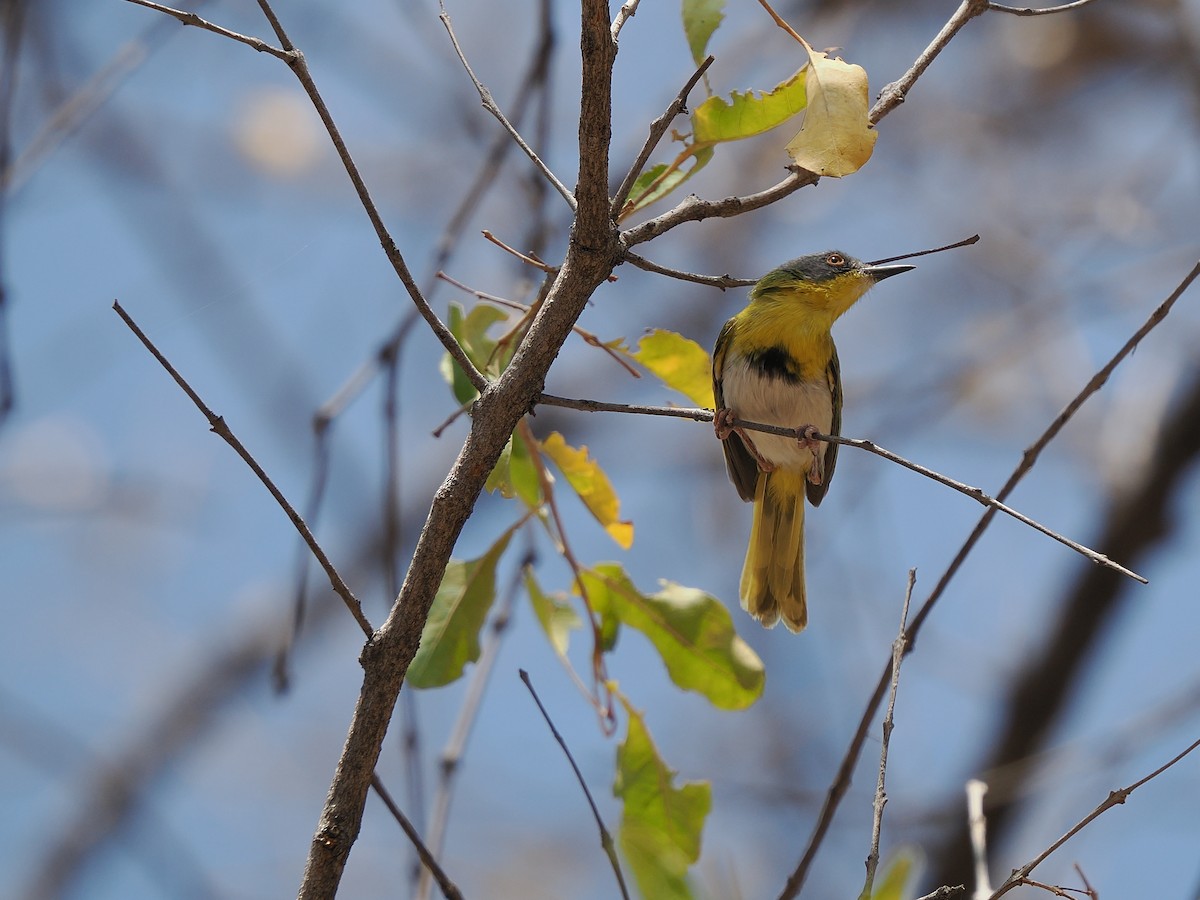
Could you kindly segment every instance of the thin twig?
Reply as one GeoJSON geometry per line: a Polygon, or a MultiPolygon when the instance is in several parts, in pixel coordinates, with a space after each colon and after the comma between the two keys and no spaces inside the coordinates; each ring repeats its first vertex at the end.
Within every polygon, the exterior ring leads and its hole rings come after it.
{"type": "Polygon", "coordinates": [[[621,183],[612,201],[611,211],[614,221],[619,217],[636,181],[656,147],[668,130],[675,117],[686,110],[688,95],[716,59],[710,54],[701,63],[670,104],[665,112],[651,123],[647,138],[621,183]]]}
{"type": "Polygon", "coordinates": [[[1023,17],[1055,14],[1079,8],[1089,4],[1094,0],[1073,0],[1075,1],[1056,6],[1044,8],[1012,7],[988,1],[987,8],[991,11],[1001,12],[1023,17]]]}
{"type": "Polygon", "coordinates": [[[601,845],[611,864],[622,896],[625,900],[629,900],[629,895],[615,849],[615,845],[611,835],[606,827],[588,787],[564,739],[557,729],[532,684],[528,673],[523,669],[519,669],[519,676],[526,686],[553,735],[563,751],[584,793],[600,832],[601,845]]]}
{"type": "Polygon", "coordinates": [[[377,774],[372,774],[371,786],[400,825],[416,850],[425,868],[437,882],[447,900],[462,900],[462,895],[456,885],[451,881],[430,851],[425,845],[416,829],[394,801],[382,783],[377,774]]]}
{"type": "Polygon", "coordinates": [[[803,187],[817,183],[819,176],[804,170],[794,170],[780,182],[762,191],[748,195],[712,201],[689,195],[674,208],[656,217],[629,228],[621,234],[623,246],[630,247],[649,241],[686,222],[696,222],[715,217],[722,218],[734,217],[776,203],[803,187]]]}
{"type": "MultiPolygon", "coordinates": [[[[870,724],[886,691],[891,668],[889,659],[866,705],[862,718],[832,781],[807,848],[780,899],[794,898],[801,887],[850,783],[853,771],[867,739],[870,724]]],[[[1042,450],[1053,440],[1083,403],[1102,386],[1116,367],[1156,325],[1166,317],[1177,300],[1200,274],[1200,263],[1197,263],[1166,300],[1153,311],[1145,323],[1065,408],[1029,448],[997,496],[1001,500],[1007,498],[1036,462],[1042,450]]],[[[909,653],[913,648],[919,631],[956,574],[988,528],[996,513],[995,508],[986,510],[914,617],[908,631],[909,653]]]]}
{"type": "Polygon", "coordinates": [[[276,500],[296,528],[324,569],[335,592],[340,596],[368,639],[374,634],[374,629],[364,615],[359,602],[333,566],[304,521],[275,485],[256,460],[234,435],[223,418],[213,412],[121,306],[119,301],[114,301],[113,308],[140,341],[162,366],[208,420],[211,430],[224,439],[247,464],[276,500]]]}
{"type": "MultiPolygon", "coordinates": [[[[911,461],[881,447],[872,441],[810,432],[806,427],[792,428],[760,423],[734,418],[731,423],[742,429],[789,437],[807,436],[814,439],[848,446],[868,451],[957,491],[994,511],[1002,512],[1072,549],[1096,564],[1109,568],[1144,584],[1147,579],[1113,561],[1106,556],[1060,534],[990,496],[978,488],[955,480],[911,461]]],[[[668,407],[642,406],[565,398],[543,394],[538,403],[596,412],[603,411],[686,418],[702,422],[712,422],[713,414],[711,410],[668,407]]]]}
{"type": "Polygon", "coordinates": [[[879,849],[883,814],[887,799],[885,787],[888,755],[891,735],[894,727],[894,709],[898,688],[901,666],[905,651],[908,612],[916,579],[916,569],[909,569],[899,632],[892,645],[892,667],[891,684],[887,707],[883,722],[880,761],[873,807],[871,847],[866,860],[866,879],[859,900],[871,900],[879,857],[879,849]]]}
{"type": "Polygon", "coordinates": [[[445,348],[461,367],[476,389],[482,393],[486,389],[487,381],[475,368],[448,329],[428,304],[412,276],[403,257],[386,227],[354,161],[311,75],[304,56],[291,42],[270,5],[269,0],[258,0],[260,7],[279,39],[283,49],[274,48],[260,41],[212,25],[192,14],[159,5],[146,0],[127,0],[173,16],[188,24],[197,26],[272,54],[286,63],[299,80],[323,123],[389,260],[416,307],[445,348]]]}
{"type": "Polygon", "coordinates": [[[1126,787],[1113,791],[1093,810],[1030,862],[1013,871],[1009,877],[987,900],[995,900],[1018,886],[1021,880],[1026,878],[1034,869],[1095,819],[1115,806],[1122,805],[1134,791],[1169,769],[1200,747],[1199,738],[1169,761],[1141,779],[1126,787]]]}
{"type": "Polygon", "coordinates": [[[728,274],[713,276],[691,273],[670,268],[659,264],[631,251],[626,251],[623,257],[624,261],[640,269],[684,281],[718,288],[723,291],[732,288],[751,286],[756,282],[752,279],[739,279],[728,274]]]}
{"type": "MultiPolygon", "coordinates": [[[[435,856],[441,854],[443,849],[455,779],[480,708],[505,633],[511,620],[517,594],[523,582],[524,568],[536,564],[536,553],[530,548],[519,563],[495,613],[456,720],[441,756],[440,765],[440,780],[433,804],[433,813],[428,830],[428,845],[435,856]]],[[[425,900],[429,895],[430,884],[429,871],[422,872],[416,895],[419,900],[425,900]]]]}
{"type": "Polygon", "coordinates": [[[610,30],[612,42],[616,42],[623,27],[626,22],[635,15],[640,2],[640,0],[627,0],[618,11],[610,30]]]}
{"type": "Polygon", "coordinates": [[[445,8],[444,3],[440,3],[441,12],[439,16],[449,36],[455,52],[479,94],[483,107],[496,118],[534,165],[566,201],[572,211],[576,210],[577,202],[572,192],[557,177],[549,167],[528,144],[500,109],[490,92],[475,74],[459,44],[448,13],[445,8]]]}
{"type": "MultiPolygon", "coordinates": [[[[496,295],[474,289],[444,272],[438,272],[437,277],[482,301],[491,303],[528,314],[532,311],[532,307],[526,304],[496,295]]],[[[604,342],[592,332],[576,325],[571,329],[587,344],[603,351],[626,370],[632,377],[641,378],[642,374],[623,358],[621,354],[604,342]]]]}
{"type": "Polygon", "coordinates": [[[931,42],[902,77],[884,87],[868,116],[870,123],[875,125],[894,108],[904,102],[908,92],[933,61],[966,24],[986,11],[989,5],[988,0],[964,0],[959,7],[931,42]]]}
{"type": "Polygon", "coordinates": [[[943,886],[938,888],[934,891],[919,898],[916,900],[950,900],[966,893],[966,889],[964,885],[958,885],[954,886],[943,886]]]}
{"type": "Polygon", "coordinates": [[[177,9],[147,0],[126,0],[133,4],[152,9],[176,19],[183,24],[196,27],[247,45],[258,51],[267,53],[285,62],[291,64],[300,51],[293,49],[283,49],[274,46],[256,37],[244,35],[219,26],[204,19],[192,12],[177,9]]]}

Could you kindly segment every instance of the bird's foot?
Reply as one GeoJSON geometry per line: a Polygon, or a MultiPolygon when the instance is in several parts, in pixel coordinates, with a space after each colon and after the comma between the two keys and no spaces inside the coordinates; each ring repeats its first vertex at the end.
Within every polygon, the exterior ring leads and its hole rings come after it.
{"type": "Polygon", "coordinates": [[[815,437],[821,432],[813,425],[809,424],[796,429],[796,440],[801,447],[809,450],[813,456],[813,462],[807,473],[807,481],[814,485],[820,485],[823,480],[823,466],[824,456],[822,451],[823,443],[815,437]]]}
{"type": "Polygon", "coordinates": [[[727,440],[731,434],[736,434],[741,440],[743,445],[754,458],[760,471],[768,473],[774,471],[776,466],[761,455],[753,441],[744,429],[734,424],[737,417],[733,409],[723,408],[716,411],[714,417],[714,426],[717,437],[721,440],[727,440]]]}
{"type": "Polygon", "coordinates": [[[720,440],[724,441],[736,430],[732,423],[736,417],[734,411],[729,408],[721,408],[716,411],[714,415],[714,428],[716,435],[720,440]]]}

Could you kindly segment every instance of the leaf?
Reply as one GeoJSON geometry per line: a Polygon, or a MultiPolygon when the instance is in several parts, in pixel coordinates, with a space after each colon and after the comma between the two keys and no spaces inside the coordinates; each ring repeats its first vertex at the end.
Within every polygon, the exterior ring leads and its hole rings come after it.
{"type": "MultiPolygon", "coordinates": [[[[501,310],[482,304],[475,306],[466,315],[461,305],[451,302],[448,326],[450,331],[476,368],[485,373],[498,374],[507,360],[494,359],[497,340],[487,335],[488,328],[507,317],[501,310]]],[[[442,359],[439,368],[460,404],[471,403],[479,394],[461,368],[449,355],[445,354],[442,359]]]]}
{"type": "Polygon", "coordinates": [[[712,147],[696,147],[688,145],[678,158],[671,164],[658,164],[641,174],[636,181],[621,215],[624,218],[668,195],[704,167],[713,157],[712,147]],[[683,166],[689,159],[693,162],[686,170],[683,166]]]}
{"type": "Polygon", "coordinates": [[[855,172],[867,162],[872,154],[878,132],[870,127],[868,116],[868,78],[863,68],[812,50],[806,78],[808,105],[801,129],[785,149],[798,166],[819,175],[839,177],[855,172]]]}
{"type": "Polygon", "coordinates": [[[724,709],[742,709],[752,704],[762,693],[765,676],[762,662],[748,645],[735,633],[728,609],[716,599],[698,590],[669,582],[663,582],[663,589],[655,595],[645,595],[637,590],[618,563],[602,563],[581,573],[581,582],[594,609],[603,616],[612,615],[646,635],[658,651],[673,682],[681,688],[702,694],[715,706],[724,709]]]}
{"type": "Polygon", "coordinates": [[[466,664],[477,661],[480,654],[479,635],[495,597],[495,572],[497,563],[507,546],[516,526],[506,531],[481,558],[468,561],[450,560],[422,632],[420,646],[406,674],[407,682],[414,688],[428,688],[444,686],[460,678],[466,664]]]}
{"type": "Polygon", "coordinates": [[[627,712],[628,726],[626,738],[618,747],[614,795],[624,801],[618,837],[618,842],[643,896],[655,900],[687,900],[693,896],[686,878],[687,869],[699,859],[704,822],[711,807],[711,788],[706,782],[689,782],[677,787],[673,785],[675,773],[662,761],[641,716],[623,696],[618,695],[627,712]]]}
{"type": "Polygon", "coordinates": [[[806,95],[805,66],[770,91],[764,93],[733,91],[729,100],[712,95],[694,110],[691,118],[693,131],[679,155],[669,164],[658,164],[640,175],[619,218],[623,219],[672,192],[711,161],[715,144],[752,137],[776,127],[805,109],[806,95]]]}
{"type": "Polygon", "coordinates": [[[492,493],[499,491],[507,500],[518,496],[530,509],[536,509],[543,503],[541,481],[527,443],[519,427],[510,437],[485,483],[485,489],[492,493]]]}
{"type": "Polygon", "coordinates": [[[724,0],[682,0],[682,19],[684,31],[695,63],[699,66],[707,55],[707,47],[709,40],[724,18],[724,0]]]}
{"type": "Polygon", "coordinates": [[[596,519],[622,548],[628,549],[633,543],[633,526],[631,522],[619,520],[619,500],[608,478],[599,465],[588,456],[586,446],[576,449],[567,444],[559,433],[554,432],[541,442],[542,451],[550,457],[596,519]]]}
{"type": "Polygon", "coordinates": [[[712,369],[710,356],[699,344],[674,332],[658,329],[643,337],[632,355],[642,365],[653,373],[668,386],[683,394],[699,407],[712,409],[715,404],[712,386],[712,369]]]}
{"type": "Polygon", "coordinates": [[[568,649],[570,632],[580,628],[582,624],[580,617],[571,606],[545,594],[537,582],[531,567],[527,566],[524,573],[524,578],[527,594],[536,616],[556,653],[561,657],[565,657],[568,649]]]}
{"type": "Polygon", "coordinates": [[[909,848],[902,848],[892,855],[884,868],[884,875],[877,880],[870,900],[903,900],[912,895],[908,889],[910,884],[915,878],[919,860],[919,855],[909,848]]]}
{"type": "Polygon", "coordinates": [[[773,129],[805,109],[807,97],[806,65],[767,93],[733,91],[728,101],[718,95],[710,97],[694,110],[692,115],[693,139],[698,146],[748,138],[773,129]]]}

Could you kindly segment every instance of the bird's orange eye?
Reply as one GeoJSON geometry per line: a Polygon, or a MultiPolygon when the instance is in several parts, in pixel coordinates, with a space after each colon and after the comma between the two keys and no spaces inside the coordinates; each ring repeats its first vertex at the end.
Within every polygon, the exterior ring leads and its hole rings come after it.
{"type": "Polygon", "coordinates": [[[825,260],[827,264],[833,267],[843,267],[846,263],[845,257],[837,253],[832,253],[827,255],[825,260]]]}

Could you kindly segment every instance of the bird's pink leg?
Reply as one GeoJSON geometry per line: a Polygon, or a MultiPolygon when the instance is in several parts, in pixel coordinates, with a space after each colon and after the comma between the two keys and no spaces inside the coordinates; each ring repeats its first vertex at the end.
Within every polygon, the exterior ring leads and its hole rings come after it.
{"type": "Polygon", "coordinates": [[[772,472],[777,467],[762,456],[745,430],[733,424],[737,416],[731,408],[723,408],[716,411],[714,418],[714,427],[717,437],[721,440],[727,440],[731,434],[735,434],[741,439],[743,444],[755,459],[761,472],[772,472]]]}
{"type": "Polygon", "coordinates": [[[807,479],[812,485],[820,485],[824,478],[823,465],[824,461],[823,446],[822,442],[816,439],[815,435],[820,433],[816,427],[810,424],[796,429],[796,438],[800,446],[809,450],[813,455],[813,463],[808,470],[807,479]]]}

